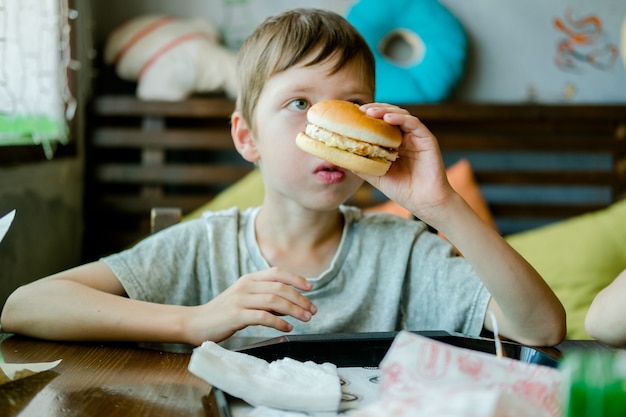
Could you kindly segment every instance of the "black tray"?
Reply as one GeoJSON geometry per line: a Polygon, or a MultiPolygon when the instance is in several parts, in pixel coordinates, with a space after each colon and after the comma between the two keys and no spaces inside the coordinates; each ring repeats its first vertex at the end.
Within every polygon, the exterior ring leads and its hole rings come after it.
{"type": "MultiPolygon", "coordinates": [[[[377,368],[398,332],[380,332],[378,333],[348,333],[304,335],[288,335],[270,339],[236,349],[239,352],[245,353],[266,360],[271,361],[287,357],[301,361],[311,360],[317,363],[330,362],[339,367],[364,366],[377,368]]],[[[546,349],[530,347],[516,343],[503,341],[502,346],[505,356],[525,362],[552,367],[557,367],[560,359],[560,352],[555,349],[546,349]]],[[[494,354],[496,353],[494,339],[471,337],[445,331],[414,331],[413,333],[458,347],[494,354]]]]}

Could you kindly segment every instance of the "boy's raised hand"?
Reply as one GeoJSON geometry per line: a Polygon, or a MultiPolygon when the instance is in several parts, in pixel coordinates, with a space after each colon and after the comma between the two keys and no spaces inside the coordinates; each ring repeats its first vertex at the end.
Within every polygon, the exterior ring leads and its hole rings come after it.
{"type": "Polygon", "coordinates": [[[308,291],[313,287],[305,278],[276,267],[248,274],[241,277],[231,286],[206,304],[192,308],[192,313],[187,332],[191,341],[198,345],[207,340],[218,342],[230,337],[237,331],[251,325],[260,325],[286,332],[292,331],[292,325],[279,316],[290,316],[302,321],[309,321],[317,309],[311,301],[297,290],[308,291]]]}
{"type": "Polygon", "coordinates": [[[403,142],[399,149],[399,157],[392,165],[386,175],[380,177],[358,174],[363,178],[381,191],[389,198],[400,204],[420,218],[427,218],[428,214],[423,211],[438,207],[445,203],[454,192],[447,180],[445,169],[437,141],[434,136],[418,118],[412,115],[406,110],[393,105],[382,103],[369,103],[360,107],[368,116],[381,118],[391,124],[399,126],[403,133],[403,142]]]}

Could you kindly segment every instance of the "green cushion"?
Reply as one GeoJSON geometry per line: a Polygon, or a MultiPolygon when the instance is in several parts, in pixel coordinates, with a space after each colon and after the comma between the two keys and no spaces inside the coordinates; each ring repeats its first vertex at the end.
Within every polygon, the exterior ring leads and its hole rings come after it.
{"type": "Polygon", "coordinates": [[[220,193],[214,198],[207,203],[196,209],[183,217],[183,221],[195,218],[200,217],[203,212],[208,210],[215,211],[224,209],[236,206],[243,210],[249,207],[261,205],[264,197],[264,188],[259,169],[255,169],[243,178],[220,193]]]}
{"type": "Polygon", "coordinates": [[[507,236],[507,241],[531,263],[545,279],[562,302],[567,312],[567,339],[590,339],[584,328],[585,315],[595,295],[612,281],[626,266],[626,200],[615,203],[606,209],[578,216],[535,229],[507,236]]]}

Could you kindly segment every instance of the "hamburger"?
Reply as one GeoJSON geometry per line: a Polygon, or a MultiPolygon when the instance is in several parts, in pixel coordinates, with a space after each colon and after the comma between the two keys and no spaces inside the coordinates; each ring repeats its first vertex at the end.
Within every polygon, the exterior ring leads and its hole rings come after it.
{"type": "Polygon", "coordinates": [[[384,175],[398,156],[398,148],[402,141],[402,132],[398,127],[390,124],[381,119],[370,117],[360,110],[358,105],[351,102],[339,100],[327,100],[316,103],[307,112],[307,125],[304,132],[300,132],[296,138],[296,145],[304,151],[341,167],[355,172],[378,176],[384,175]]]}

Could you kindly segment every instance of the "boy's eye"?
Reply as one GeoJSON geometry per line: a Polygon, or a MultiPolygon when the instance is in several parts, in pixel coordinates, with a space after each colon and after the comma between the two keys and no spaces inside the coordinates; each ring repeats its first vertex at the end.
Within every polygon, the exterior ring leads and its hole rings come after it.
{"type": "Polygon", "coordinates": [[[296,110],[302,110],[300,111],[307,110],[309,106],[309,105],[308,101],[304,99],[295,99],[290,103],[289,107],[290,107],[296,110]]]}

